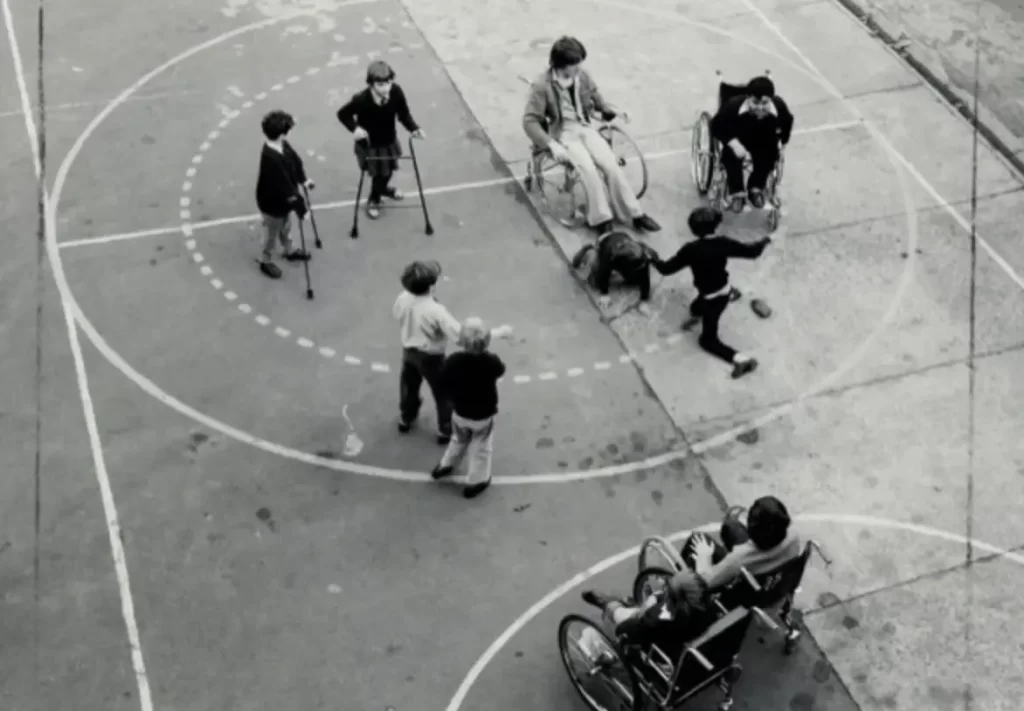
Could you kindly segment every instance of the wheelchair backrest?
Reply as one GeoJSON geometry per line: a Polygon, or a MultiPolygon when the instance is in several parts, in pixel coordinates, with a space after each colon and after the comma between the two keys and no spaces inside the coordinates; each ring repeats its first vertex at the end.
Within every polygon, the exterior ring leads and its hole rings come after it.
{"type": "Polygon", "coordinates": [[[744,574],[726,589],[722,597],[723,604],[728,608],[736,606],[757,607],[763,609],[769,609],[776,606],[789,596],[793,595],[800,586],[812,551],[812,544],[807,542],[801,554],[769,570],[752,576],[760,589],[753,589],[744,574]]]}
{"type": "Polygon", "coordinates": [[[685,647],[675,667],[673,685],[676,693],[685,694],[732,665],[740,651],[753,618],[751,609],[739,607],[733,610],[720,618],[698,638],[685,647]]]}
{"type": "Polygon", "coordinates": [[[719,107],[731,99],[740,96],[745,96],[747,93],[746,85],[737,85],[724,82],[720,82],[719,87],[719,107]]]}

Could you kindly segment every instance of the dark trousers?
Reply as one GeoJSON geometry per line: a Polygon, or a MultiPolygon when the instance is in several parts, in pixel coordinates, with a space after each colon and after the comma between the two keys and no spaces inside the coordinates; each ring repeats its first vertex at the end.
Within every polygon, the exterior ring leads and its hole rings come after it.
{"type": "Polygon", "coordinates": [[[371,179],[371,188],[369,196],[369,202],[374,203],[380,203],[383,197],[391,193],[389,186],[390,181],[392,176],[389,174],[384,176],[373,176],[371,179]]]}
{"type": "Polygon", "coordinates": [[[709,298],[699,296],[690,304],[690,313],[692,317],[700,319],[702,324],[700,336],[698,342],[703,350],[727,362],[732,363],[737,351],[721,341],[718,334],[720,320],[730,301],[729,292],[722,295],[709,298]]]}
{"type": "MultiPolygon", "coordinates": [[[[777,146],[764,146],[756,146],[752,149],[748,149],[752,163],[752,169],[747,184],[747,191],[764,190],[768,178],[780,158],[777,146]]],[[[730,194],[744,193],[744,183],[743,161],[737,157],[730,148],[724,145],[721,156],[721,160],[727,175],[728,190],[730,194]]]]}
{"type": "Polygon", "coordinates": [[[450,435],[452,430],[452,407],[443,390],[440,375],[444,359],[444,354],[433,354],[406,347],[403,351],[403,358],[400,376],[400,412],[402,423],[410,425],[417,419],[422,403],[420,390],[425,379],[436,404],[438,428],[440,435],[450,435]]]}

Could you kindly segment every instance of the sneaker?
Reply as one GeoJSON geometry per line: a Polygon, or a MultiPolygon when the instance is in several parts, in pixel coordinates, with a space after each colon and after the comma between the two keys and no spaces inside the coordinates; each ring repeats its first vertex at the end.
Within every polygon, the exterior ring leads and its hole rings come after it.
{"type": "Polygon", "coordinates": [[[285,255],[285,259],[290,262],[310,261],[311,255],[307,252],[301,249],[295,249],[285,255]]]}
{"type": "Polygon", "coordinates": [[[380,207],[379,203],[368,203],[366,209],[367,216],[371,219],[378,219],[380,216],[380,207]]]}
{"type": "Polygon", "coordinates": [[[282,275],[281,269],[276,265],[268,261],[260,262],[259,268],[262,273],[272,279],[279,279],[282,275]]]}
{"type": "Polygon", "coordinates": [[[600,237],[610,232],[614,229],[614,220],[608,220],[596,225],[591,226],[591,228],[596,235],[600,237]]]}
{"type": "Polygon", "coordinates": [[[639,231],[650,232],[659,232],[662,228],[651,216],[644,214],[634,218],[633,223],[634,228],[639,231]]]}
{"type": "Polygon", "coordinates": [[[466,486],[463,491],[463,495],[465,499],[474,499],[485,491],[491,484],[490,480],[476,484],[466,486]]]}
{"type": "Polygon", "coordinates": [[[732,374],[732,378],[737,379],[754,371],[758,367],[758,363],[756,359],[751,358],[746,360],[735,362],[732,374]]]}
{"type": "Polygon", "coordinates": [[[396,201],[404,200],[405,197],[401,190],[397,188],[390,188],[382,194],[389,199],[396,201]]]}
{"type": "Polygon", "coordinates": [[[453,467],[449,466],[443,466],[439,463],[431,472],[431,476],[435,481],[440,480],[449,476],[454,472],[453,467]]]}

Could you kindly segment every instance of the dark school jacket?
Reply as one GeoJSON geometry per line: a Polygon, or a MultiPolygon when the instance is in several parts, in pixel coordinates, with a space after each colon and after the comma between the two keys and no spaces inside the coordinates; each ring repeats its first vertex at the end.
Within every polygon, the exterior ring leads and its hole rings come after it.
{"type": "MultiPolygon", "coordinates": [[[[559,140],[563,122],[556,84],[550,69],[538,77],[531,83],[522,121],[524,131],[536,148],[542,149],[546,148],[550,140],[559,140]]],[[[596,84],[586,71],[581,70],[573,86],[573,99],[576,107],[588,121],[596,115],[603,119],[611,119],[618,111],[604,99],[596,84]]]]}
{"type": "Polygon", "coordinates": [[[725,288],[729,282],[727,264],[730,258],[757,259],[771,241],[768,237],[754,243],[745,243],[726,236],[716,235],[690,241],[682,246],[676,254],[667,260],[656,259],[651,263],[662,275],[670,275],[678,272],[687,267],[691,269],[694,285],[701,296],[715,293],[725,288]]]}
{"type": "Polygon", "coordinates": [[[256,202],[261,213],[274,217],[286,217],[293,209],[302,216],[307,208],[298,187],[307,181],[302,159],[287,141],[283,141],[283,152],[279,152],[265,144],[262,149],[256,189],[256,202]]]}
{"type": "Polygon", "coordinates": [[[711,133],[723,145],[734,139],[738,139],[749,151],[756,152],[760,149],[772,148],[780,141],[784,146],[789,142],[794,124],[794,117],[784,100],[777,96],[772,99],[775,111],[758,120],[752,112],[745,110],[747,97],[741,95],[733,97],[724,103],[711,121],[711,133]]]}

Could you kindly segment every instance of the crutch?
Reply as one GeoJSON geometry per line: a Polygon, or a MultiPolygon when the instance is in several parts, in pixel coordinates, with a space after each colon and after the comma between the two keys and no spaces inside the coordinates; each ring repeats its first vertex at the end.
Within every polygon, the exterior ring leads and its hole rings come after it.
{"type": "Polygon", "coordinates": [[[315,220],[315,216],[312,203],[310,199],[308,190],[304,184],[302,188],[310,218],[311,224],[315,239],[315,245],[317,249],[322,249],[322,243],[315,220]]]}
{"type": "Polygon", "coordinates": [[[425,222],[425,234],[429,236],[433,234],[434,230],[429,217],[424,194],[419,167],[414,145],[415,138],[411,135],[408,142],[411,160],[413,165],[419,195],[425,222]]]}
{"type": "Polygon", "coordinates": [[[300,246],[306,258],[303,260],[305,276],[307,288],[307,299],[312,300],[315,296],[311,284],[311,280],[309,266],[309,255],[306,250],[303,223],[304,219],[297,214],[300,239],[300,246]]]}

